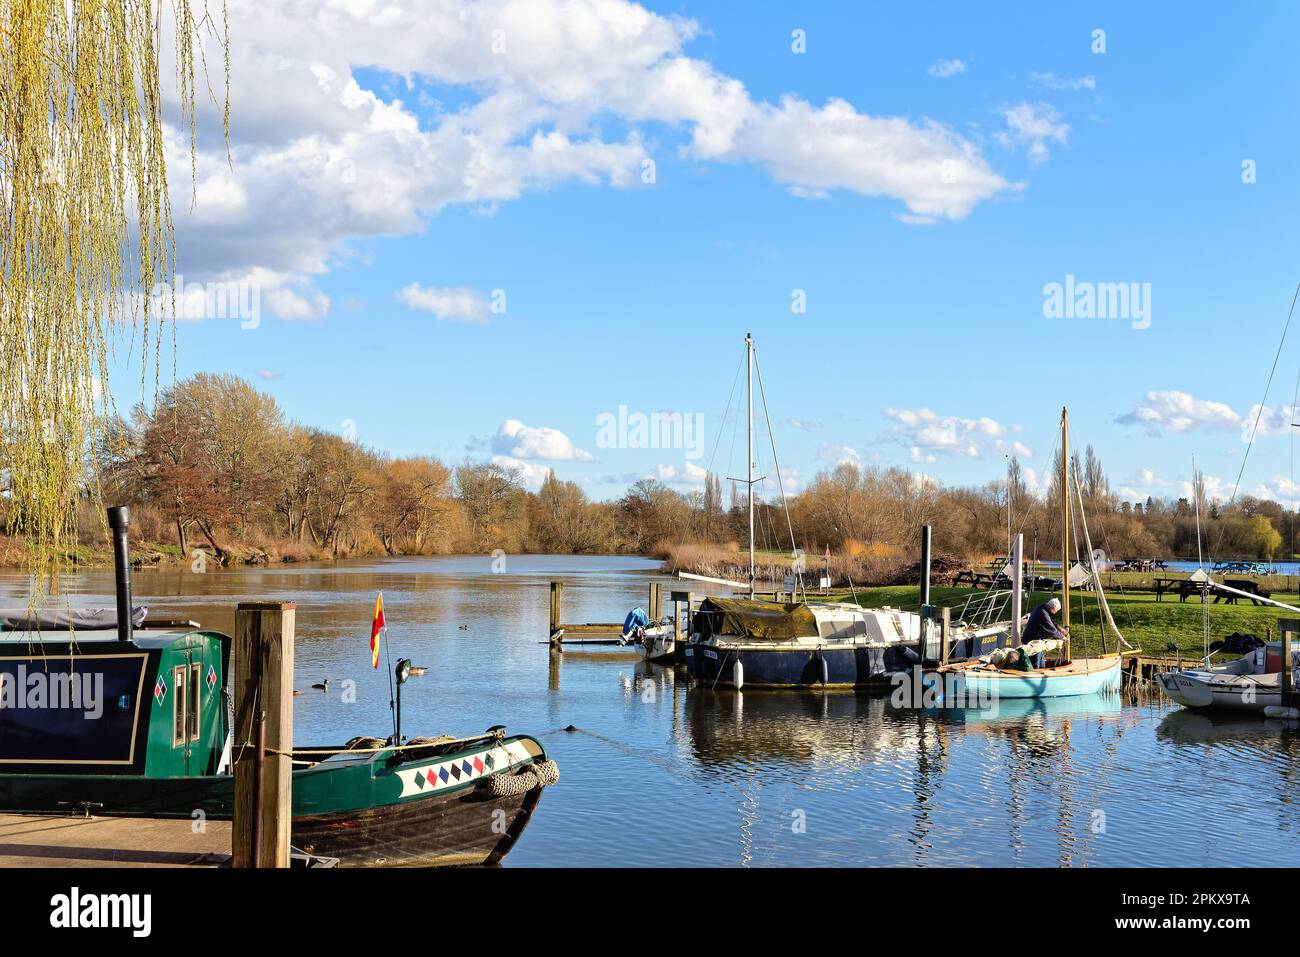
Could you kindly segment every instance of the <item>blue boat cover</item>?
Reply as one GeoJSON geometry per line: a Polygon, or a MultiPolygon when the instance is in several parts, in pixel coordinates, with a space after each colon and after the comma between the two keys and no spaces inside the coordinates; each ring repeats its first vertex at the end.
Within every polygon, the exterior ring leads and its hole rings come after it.
{"type": "Polygon", "coordinates": [[[647,614],[642,608],[638,607],[628,613],[623,626],[623,633],[628,635],[634,628],[641,627],[646,627],[649,623],[649,619],[647,614]]]}

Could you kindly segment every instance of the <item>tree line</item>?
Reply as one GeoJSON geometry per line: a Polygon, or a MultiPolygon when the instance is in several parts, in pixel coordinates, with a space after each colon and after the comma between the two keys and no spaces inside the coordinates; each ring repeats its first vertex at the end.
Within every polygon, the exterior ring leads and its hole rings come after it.
{"type": "MultiPolygon", "coordinates": [[[[518,472],[495,462],[468,459],[451,465],[431,456],[391,457],[342,435],[289,421],[274,399],[237,376],[201,373],[162,390],[155,405],[103,422],[89,451],[97,488],[84,487],[68,507],[69,531],[88,543],[102,539],[98,501],[131,504],[139,538],[189,554],[199,547],[220,560],[286,561],[384,554],[399,555],[508,552],[673,554],[673,548],[692,543],[734,553],[748,537],[748,512],[743,485],[724,492],[721,477],[710,473],[700,487],[682,492],[651,478],[635,482],[617,499],[594,502],[579,484],[549,475],[536,493],[528,490],[518,472]]],[[[1059,558],[1062,517],[1060,452],[1044,495],[1028,488],[1019,463],[1012,458],[1006,479],[976,487],[946,487],[903,469],[842,464],[819,474],[788,502],[789,521],[774,494],[755,493],[756,538],[763,549],[789,553],[792,540],[814,559],[829,547],[834,553],[914,556],[919,526],[932,524],[939,552],[973,560],[1006,553],[1009,529],[1024,533],[1029,557],[1059,558]]],[[[1245,496],[1228,506],[1180,498],[1130,503],[1114,493],[1092,447],[1071,461],[1093,546],[1111,557],[1196,558],[1199,550],[1216,558],[1283,558],[1294,553],[1297,514],[1277,502],[1245,496]]],[[[0,493],[0,528],[12,533],[12,518],[0,493]]],[[[0,469],[0,483],[12,478],[9,467],[0,469]]]]}

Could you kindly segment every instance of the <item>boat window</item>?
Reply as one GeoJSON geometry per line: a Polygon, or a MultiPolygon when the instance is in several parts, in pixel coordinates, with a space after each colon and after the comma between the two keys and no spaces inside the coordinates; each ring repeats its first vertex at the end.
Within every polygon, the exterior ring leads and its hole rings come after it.
{"type": "Polygon", "coordinates": [[[190,681],[188,699],[188,741],[198,741],[200,734],[201,672],[201,664],[195,663],[190,666],[190,681]]]}
{"type": "Polygon", "coordinates": [[[187,676],[188,668],[183,665],[174,669],[173,680],[174,695],[173,700],[173,717],[174,721],[173,742],[174,747],[180,746],[186,743],[187,717],[187,676]]]}

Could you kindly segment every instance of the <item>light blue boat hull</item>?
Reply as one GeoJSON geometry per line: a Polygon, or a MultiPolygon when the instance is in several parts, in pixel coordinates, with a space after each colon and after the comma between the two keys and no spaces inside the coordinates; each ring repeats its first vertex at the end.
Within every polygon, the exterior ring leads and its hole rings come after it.
{"type": "Polygon", "coordinates": [[[1055,669],[1017,674],[1005,671],[994,672],[960,671],[953,686],[955,693],[974,700],[1061,697],[1077,696],[1112,691],[1119,688],[1121,680],[1121,659],[1116,657],[1097,660],[1098,668],[1081,673],[1055,673],[1055,669]]]}

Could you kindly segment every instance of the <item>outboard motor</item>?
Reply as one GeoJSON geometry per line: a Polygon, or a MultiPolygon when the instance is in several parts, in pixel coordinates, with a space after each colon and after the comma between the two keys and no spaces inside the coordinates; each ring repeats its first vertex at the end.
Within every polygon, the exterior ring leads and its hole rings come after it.
{"type": "Polygon", "coordinates": [[[128,531],[130,522],[129,509],[125,506],[114,506],[107,510],[108,521],[112,533],[116,594],[116,613],[118,640],[124,642],[131,642],[133,635],[131,581],[128,539],[128,531]]]}

